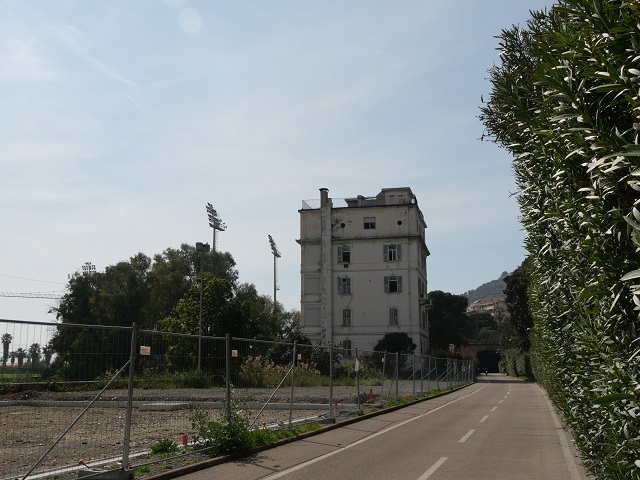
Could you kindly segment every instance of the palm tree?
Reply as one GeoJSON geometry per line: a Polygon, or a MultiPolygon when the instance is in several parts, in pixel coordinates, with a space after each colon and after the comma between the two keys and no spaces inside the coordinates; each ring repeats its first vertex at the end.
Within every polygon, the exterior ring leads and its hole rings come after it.
{"type": "Polygon", "coordinates": [[[23,365],[24,359],[26,357],[27,353],[23,348],[18,348],[16,351],[16,355],[18,362],[18,368],[21,369],[23,365]]]}
{"type": "Polygon", "coordinates": [[[2,358],[3,364],[3,368],[6,367],[7,360],[9,357],[9,347],[12,341],[12,337],[13,336],[8,333],[4,333],[6,334],[3,334],[0,340],[2,344],[3,348],[3,353],[2,358]]]}
{"type": "Polygon", "coordinates": [[[28,355],[31,361],[31,369],[32,371],[37,368],[40,360],[41,348],[39,344],[38,343],[34,343],[29,347],[28,351],[28,355]]]}
{"type": "Polygon", "coordinates": [[[54,352],[53,347],[50,342],[42,348],[42,352],[44,356],[45,362],[45,367],[49,367],[50,365],[52,356],[54,352]]]}

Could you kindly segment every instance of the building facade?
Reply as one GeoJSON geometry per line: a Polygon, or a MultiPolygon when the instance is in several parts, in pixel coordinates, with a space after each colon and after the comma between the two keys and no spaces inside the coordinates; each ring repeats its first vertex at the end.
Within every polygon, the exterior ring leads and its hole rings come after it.
{"type": "Polygon", "coordinates": [[[510,316],[509,315],[505,297],[494,297],[492,298],[488,298],[476,300],[475,302],[468,307],[467,311],[471,312],[488,313],[499,322],[506,316],[510,316]]]}
{"type": "Polygon", "coordinates": [[[426,353],[429,346],[428,329],[427,274],[426,260],[429,253],[425,239],[426,223],[410,188],[384,188],[376,197],[358,197],[332,201],[326,188],[320,189],[320,202],[304,201],[300,214],[301,276],[301,310],[302,332],[314,342],[341,344],[349,357],[355,349],[370,351],[385,334],[395,332],[406,332],[417,346],[416,353],[426,353]]]}

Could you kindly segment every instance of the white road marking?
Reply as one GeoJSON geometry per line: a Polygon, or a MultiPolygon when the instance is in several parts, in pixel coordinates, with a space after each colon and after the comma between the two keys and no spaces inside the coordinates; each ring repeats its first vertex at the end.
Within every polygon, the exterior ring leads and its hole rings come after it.
{"type": "Polygon", "coordinates": [[[499,404],[503,403],[504,400],[501,400],[498,402],[499,404]]]}
{"type": "Polygon", "coordinates": [[[459,440],[459,443],[464,443],[475,431],[476,430],[472,429],[459,440]]]}
{"type": "Polygon", "coordinates": [[[485,415],[479,422],[479,423],[483,423],[489,416],[490,415],[485,415]]]}
{"type": "Polygon", "coordinates": [[[427,470],[424,474],[420,476],[418,480],[427,480],[442,464],[446,461],[448,457],[441,457],[438,461],[427,470]]]}
{"type": "MultiPolygon", "coordinates": [[[[264,478],[264,480],[272,480],[283,477],[293,472],[347,450],[386,433],[414,421],[422,418],[459,401],[469,397],[488,386],[488,383],[467,395],[457,398],[417,416],[408,419],[379,431],[341,448],[312,459],[292,467],[286,469],[264,478]]],[[[442,463],[449,457],[443,457],[442,463]]],[[[424,480],[421,476],[419,480],[424,480]]]]}
{"type": "Polygon", "coordinates": [[[555,428],[560,440],[560,444],[562,448],[566,463],[572,480],[581,480],[581,476],[579,472],[563,429],[561,425],[558,417],[549,399],[543,389],[543,396],[544,396],[554,422],[555,428]]]}
{"type": "Polygon", "coordinates": [[[492,412],[493,412],[499,407],[496,406],[492,408],[491,411],[492,412]]]}

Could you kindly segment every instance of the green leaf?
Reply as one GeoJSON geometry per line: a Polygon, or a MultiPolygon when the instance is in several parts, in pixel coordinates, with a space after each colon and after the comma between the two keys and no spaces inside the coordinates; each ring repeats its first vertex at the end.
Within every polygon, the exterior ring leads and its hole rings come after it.
{"type": "Polygon", "coordinates": [[[632,280],[630,279],[640,278],[640,269],[629,272],[620,279],[623,281],[632,280]]]}
{"type": "Polygon", "coordinates": [[[608,405],[615,402],[623,400],[632,400],[636,398],[634,395],[621,393],[615,393],[600,397],[594,400],[594,404],[599,405],[608,405]]]}

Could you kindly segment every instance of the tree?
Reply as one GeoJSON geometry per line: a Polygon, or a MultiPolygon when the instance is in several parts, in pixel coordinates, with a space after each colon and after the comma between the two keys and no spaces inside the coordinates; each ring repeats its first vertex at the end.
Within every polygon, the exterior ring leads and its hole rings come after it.
{"type": "Polygon", "coordinates": [[[196,251],[195,246],[183,244],[179,249],[169,248],[154,256],[153,263],[150,274],[150,315],[157,321],[168,316],[174,315],[178,303],[186,294],[199,277],[202,263],[203,271],[215,277],[223,279],[235,284],[239,275],[235,268],[235,262],[232,256],[227,252],[211,252],[204,254],[196,251]]]}
{"type": "Polygon", "coordinates": [[[27,355],[27,352],[22,348],[18,348],[16,351],[16,355],[18,363],[18,368],[21,369],[23,365],[24,359],[27,355]]]}
{"type": "MultiPolygon", "coordinates": [[[[192,325],[187,332],[198,333],[193,327],[193,321],[199,312],[193,312],[194,301],[199,307],[199,287],[201,266],[205,273],[205,279],[214,277],[225,283],[228,287],[215,289],[207,295],[221,295],[217,303],[226,303],[226,296],[233,293],[237,276],[234,260],[229,253],[211,252],[203,255],[192,246],[184,244],[178,249],[168,249],[151,259],[142,253],[138,253],[129,259],[106,267],[105,271],[86,275],[78,272],[70,277],[67,291],[57,307],[52,309],[60,323],[130,327],[135,323],[141,329],[156,329],[163,318],[178,318],[177,307],[188,296],[190,300],[188,309],[192,325]]],[[[60,326],[52,339],[51,346],[57,353],[52,367],[68,378],[93,378],[110,370],[119,370],[129,357],[130,332],[122,329],[104,330],[73,328],[60,326]]],[[[216,317],[215,322],[229,322],[226,327],[219,329],[216,324],[209,331],[220,331],[232,326],[238,334],[238,325],[245,326],[248,306],[240,304],[229,305],[223,316],[216,317]]],[[[154,346],[154,352],[161,355],[166,352],[166,342],[154,346]]],[[[180,330],[180,326],[173,326],[171,331],[180,330]]],[[[256,329],[263,325],[256,321],[256,329]]]]}
{"type": "Polygon", "coordinates": [[[430,351],[448,351],[450,343],[456,346],[467,345],[466,337],[471,338],[474,336],[475,326],[471,324],[466,312],[468,301],[467,297],[436,290],[429,292],[428,297],[433,307],[429,311],[429,324],[430,346],[430,351]]]}
{"type": "Polygon", "coordinates": [[[49,343],[42,348],[42,352],[45,358],[45,367],[49,368],[51,361],[51,359],[53,355],[54,351],[54,350],[50,340],[49,343]]]}
{"type": "Polygon", "coordinates": [[[529,269],[531,264],[531,260],[528,256],[517,269],[510,275],[505,278],[506,287],[505,291],[507,307],[510,315],[504,319],[501,325],[501,343],[503,350],[510,349],[514,349],[522,353],[529,352],[530,346],[530,330],[533,326],[533,320],[529,311],[528,296],[528,291],[530,280],[530,276],[529,269]]]}
{"type": "Polygon", "coordinates": [[[36,370],[39,366],[41,350],[41,346],[37,343],[33,343],[28,350],[28,356],[31,361],[31,369],[32,371],[36,370]]]}
{"type": "Polygon", "coordinates": [[[9,347],[11,343],[13,338],[11,334],[7,333],[3,334],[0,341],[1,341],[3,349],[2,359],[3,365],[3,367],[6,367],[6,364],[9,357],[9,353],[10,349],[9,347]]]}
{"type": "Polygon", "coordinates": [[[487,312],[472,312],[467,313],[468,320],[473,328],[473,338],[479,338],[488,335],[497,334],[498,328],[498,324],[493,315],[487,312]]]}
{"type": "Polygon", "coordinates": [[[373,349],[377,352],[381,352],[385,351],[390,353],[411,354],[415,351],[416,345],[406,332],[392,332],[388,333],[377,342],[373,349]]]}
{"type": "Polygon", "coordinates": [[[530,256],[528,302],[533,323],[530,349],[536,378],[544,386],[572,426],[586,460],[598,478],[636,478],[640,424],[629,420],[629,412],[638,408],[640,399],[634,374],[640,354],[638,306],[640,302],[640,259],[637,252],[640,241],[639,181],[637,176],[640,135],[640,101],[637,86],[640,79],[638,29],[640,10],[636,2],[617,0],[560,0],[549,12],[532,12],[526,27],[505,29],[500,36],[501,63],[490,70],[492,90],[489,102],[481,108],[481,117],[489,136],[512,154],[522,223],[527,232],[525,244],[530,256]],[[597,409],[593,403],[626,395],[630,403],[612,401],[597,409]]]}
{"type": "MultiPolygon", "coordinates": [[[[384,335],[376,344],[373,348],[375,353],[370,357],[366,363],[373,365],[381,365],[383,354],[378,352],[386,352],[392,354],[399,353],[399,364],[400,368],[411,363],[404,360],[403,355],[411,355],[415,351],[416,345],[406,332],[392,332],[384,335]]],[[[387,355],[385,362],[385,368],[388,374],[392,374],[396,368],[396,362],[395,355],[387,355]]]]}

